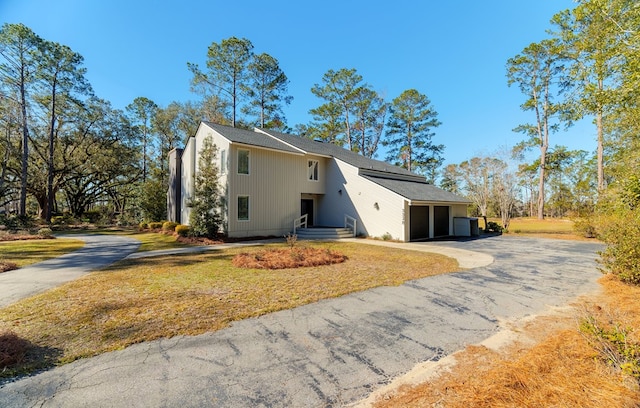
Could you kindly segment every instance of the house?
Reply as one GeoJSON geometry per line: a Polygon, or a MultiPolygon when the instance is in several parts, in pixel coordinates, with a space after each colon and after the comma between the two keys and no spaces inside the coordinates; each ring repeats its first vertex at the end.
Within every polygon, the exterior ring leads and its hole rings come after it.
{"type": "Polygon", "coordinates": [[[409,241],[454,235],[454,218],[467,216],[468,200],[427,183],[424,177],[388,163],[368,158],[335,145],[264,129],[244,130],[202,121],[195,135],[189,139],[184,149],[175,149],[170,152],[170,186],[168,194],[169,220],[188,224],[190,208],[187,204],[194,191],[194,176],[198,170],[198,154],[206,137],[211,136],[218,149],[217,156],[221,187],[225,200],[223,215],[225,232],[231,237],[266,236],[281,236],[293,231],[296,220],[300,225],[306,218],[307,226],[324,226],[341,227],[347,224],[356,230],[353,234],[376,237],[385,236],[402,241],[409,241]]]}

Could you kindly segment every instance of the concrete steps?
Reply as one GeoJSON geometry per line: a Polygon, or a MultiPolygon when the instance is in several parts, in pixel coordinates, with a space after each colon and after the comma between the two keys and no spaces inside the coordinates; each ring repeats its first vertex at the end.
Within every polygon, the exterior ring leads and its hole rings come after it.
{"type": "Polygon", "coordinates": [[[353,238],[353,233],[350,228],[319,227],[312,227],[310,228],[298,228],[296,232],[298,239],[313,240],[332,239],[353,238]]]}

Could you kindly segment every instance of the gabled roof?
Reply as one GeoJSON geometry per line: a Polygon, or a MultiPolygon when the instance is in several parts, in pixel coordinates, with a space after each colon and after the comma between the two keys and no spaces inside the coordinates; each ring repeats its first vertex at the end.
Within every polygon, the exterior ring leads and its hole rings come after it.
{"type": "Polygon", "coordinates": [[[315,141],[308,138],[296,136],[264,129],[256,129],[259,131],[270,135],[279,140],[296,147],[308,153],[324,156],[334,157],[357,168],[392,174],[414,177],[425,178],[403,168],[381,161],[369,158],[336,145],[329,143],[315,141]]]}
{"type": "Polygon", "coordinates": [[[278,140],[253,131],[216,124],[204,121],[202,123],[214,130],[226,139],[233,143],[237,143],[252,146],[298,154],[303,154],[304,152],[300,150],[279,141],[278,140]]]}
{"type": "Polygon", "coordinates": [[[365,178],[412,201],[436,202],[449,203],[458,203],[465,204],[470,203],[470,201],[458,195],[439,188],[426,182],[422,182],[390,179],[381,177],[367,176],[362,176],[365,178]]]}

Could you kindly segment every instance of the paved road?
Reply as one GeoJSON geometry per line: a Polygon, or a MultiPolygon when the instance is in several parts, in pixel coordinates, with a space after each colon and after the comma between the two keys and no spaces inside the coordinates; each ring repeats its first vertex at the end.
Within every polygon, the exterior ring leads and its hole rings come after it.
{"type": "Polygon", "coordinates": [[[136,251],[140,245],[140,241],[126,237],[114,235],[101,235],[77,234],[68,237],[85,241],[85,246],[79,250],[65,255],[16,270],[0,274],[0,307],[4,307],[21,299],[25,298],[75,279],[91,271],[105,267],[125,257],[129,254],[136,251]]]}
{"type": "Polygon", "coordinates": [[[348,405],[364,398],[372,391],[424,361],[435,361],[468,345],[480,342],[500,330],[500,323],[544,312],[549,306],[563,306],[580,294],[596,291],[599,274],[594,261],[599,245],[590,243],[520,238],[495,237],[467,242],[442,242],[435,245],[492,254],[496,260],[490,265],[460,272],[412,281],[398,287],[383,287],[235,323],[229,328],[213,333],[192,337],[178,337],[135,345],[126,349],[79,361],[0,387],[0,406],[5,407],[240,407],[319,407],[348,405]]]}

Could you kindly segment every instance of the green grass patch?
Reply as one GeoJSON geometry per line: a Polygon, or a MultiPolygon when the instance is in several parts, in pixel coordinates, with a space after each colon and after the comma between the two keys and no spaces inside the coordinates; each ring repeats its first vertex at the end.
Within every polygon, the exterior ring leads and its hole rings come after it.
{"type": "Polygon", "coordinates": [[[22,267],[60,256],[79,249],[84,246],[84,242],[74,239],[62,238],[56,239],[46,239],[10,241],[0,242],[0,261],[16,263],[18,267],[22,267]]]}
{"type": "MultiPolygon", "coordinates": [[[[460,270],[455,260],[440,255],[353,243],[334,243],[306,243],[310,247],[337,251],[347,256],[346,262],[326,266],[273,270],[239,268],[232,265],[232,258],[240,252],[264,251],[265,247],[232,249],[193,255],[171,256],[124,261],[106,270],[94,273],[37,296],[22,301],[0,310],[0,332],[11,332],[34,345],[19,365],[5,370],[0,376],[7,377],[125,347],[135,343],[179,335],[196,335],[225,328],[231,322],[380,286],[399,285],[404,281],[460,270]]],[[[274,245],[266,248],[285,248],[286,244],[274,245]]]]}

